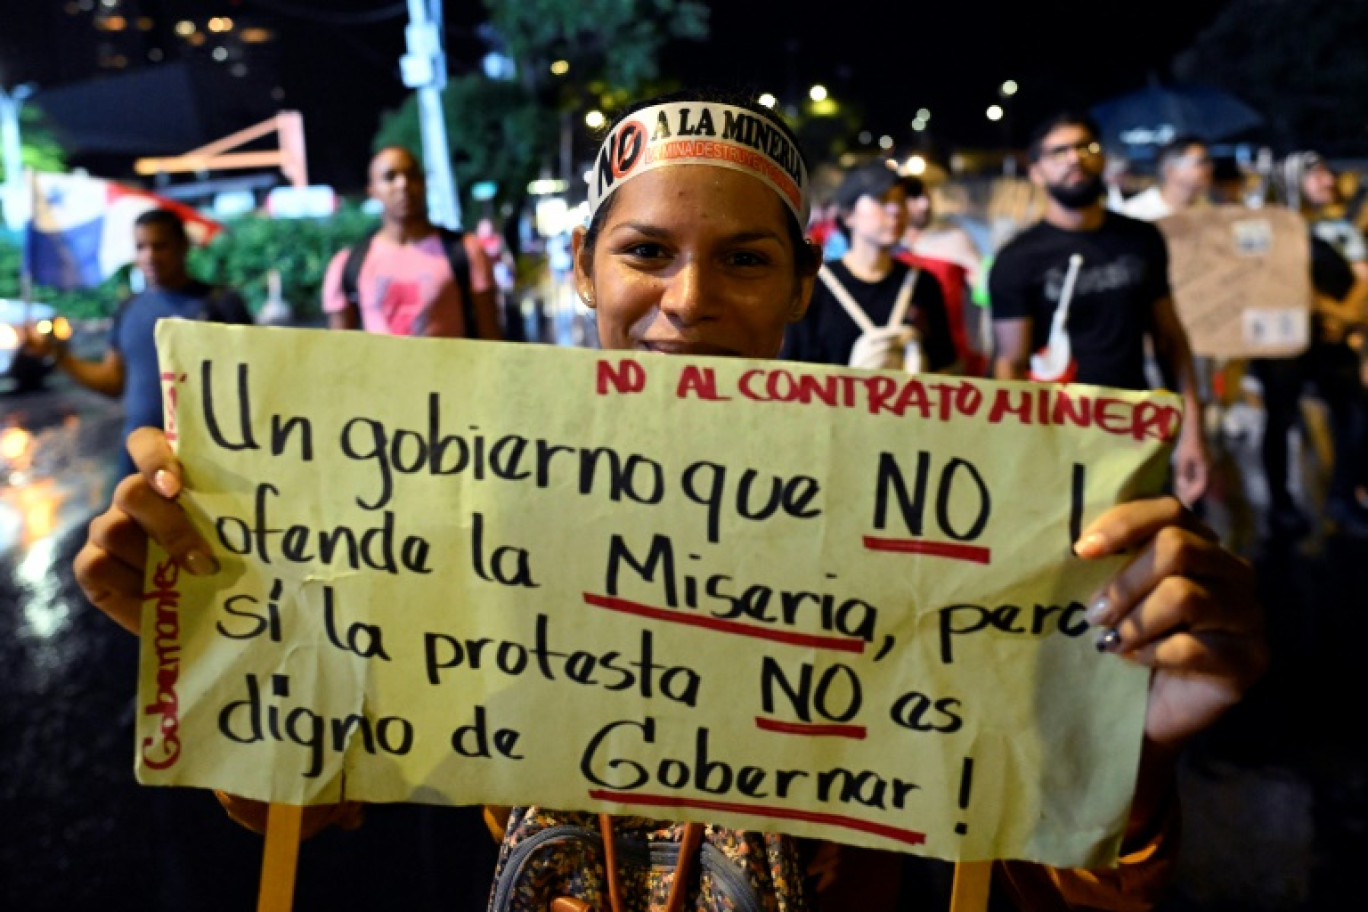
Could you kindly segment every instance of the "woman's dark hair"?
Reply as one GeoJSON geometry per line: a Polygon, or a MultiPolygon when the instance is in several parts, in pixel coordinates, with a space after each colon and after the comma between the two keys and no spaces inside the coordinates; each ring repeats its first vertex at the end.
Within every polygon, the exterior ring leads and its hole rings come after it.
{"type": "MultiPolygon", "coordinates": [[[[732,90],[701,89],[680,91],[660,95],[634,103],[621,111],[594,137],[600,144],[620,123],[635,112],[654,105],[681,102],[700,102],[724,104],[744,108],[776,125],[788,138],[802,158],[799,142],[791,127],[773,110],[760,104],[750,95],[732,90]]],[[[786,221],[789,237],[795,252],[795,266],[798,274],[814,271],[820,264],[820,251],[807,243],[805,229],[785,204],[786,221]]],[[[617,198],[617,194],[610,194],[602,203],[591,219],[583,241],[583,250],[591,256],[599,234],[617,198]]],[[[808,167],[807,160],[803,157],[804,169],[808,167]]]]}

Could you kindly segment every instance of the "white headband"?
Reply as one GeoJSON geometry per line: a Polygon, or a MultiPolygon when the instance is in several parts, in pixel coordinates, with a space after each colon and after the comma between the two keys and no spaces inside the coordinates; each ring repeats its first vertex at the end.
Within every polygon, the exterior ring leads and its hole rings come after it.
{"type": "Polygon", "coordinates": [[[804,159],[786,132],[764,116],[741,106],[701,101],[666,103],[639,109],[620,122],[605,139],[589,177],[589,204],[591,216],[614,190],[630,179],[654,168],[677,164],[706,164],[737,170],[759,178],[777,192],[797,218],[801,229],[806,227],[810,210],[810,191],[804,159]]]}

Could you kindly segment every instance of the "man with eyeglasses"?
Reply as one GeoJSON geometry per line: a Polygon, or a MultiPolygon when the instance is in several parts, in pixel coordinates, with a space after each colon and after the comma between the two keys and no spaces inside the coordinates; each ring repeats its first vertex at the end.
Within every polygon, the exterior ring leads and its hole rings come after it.
{"type": "Polygon", "coordinates": [[[1212,185],[1213,163],[1207,145],[1200,139],[1191,135],[1180,135],[1161,146],[1156,155],[1158,183],[1123,201],[1117,210],[1124,214],[1146,221],[1155,221],[1178,211],[1205,204],[1212,185]]]}
{"type": "Polygon", "coordinates": [[[989,275],[989,293],[995,337],[994,376],[1000,379],[1038,379],[1136,389],[1152,388],[1146,361],[1146,342],[1150,342],[1162,384],[1183,396],[1186,416],[1176,447],[1173,491],[1183,503],[1194,504],[1206,491],[1210,462],[1202,432],[1199,387],[1188,339],[1174,308],[1168,278],[1168,250],[1157,227],[1105,208],[1104,158],[1096,125],[1087,115],[1065,112],[1045,122],[1035,131],[1028,149],[1031,181],[1046,193],[1044,217],[999,249],[989,275]],[[1058,326],[1051,325],[1062,301],[1065,308],[1058,326]]]}

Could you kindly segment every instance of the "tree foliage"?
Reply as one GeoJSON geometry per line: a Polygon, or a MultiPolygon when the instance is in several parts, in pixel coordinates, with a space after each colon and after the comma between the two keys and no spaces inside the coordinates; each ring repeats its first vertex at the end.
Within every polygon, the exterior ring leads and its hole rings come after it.
{"type": "Polygon", "coordinates": [[[280,270],[283,296],[297,318],[307,320],[321,313],[321,288],[327,265],[337,251],[349,247],[378,225],[378,219],[349,204],[328,218],[278,219],[259,214],[250,214],[230,221],[222,232],[205,248],[192,251],[190,262],[192,272],[208,281],[230,285],[242,293],[253,313],[257,313],[265,302],[268,290],[267,277],[270,269],[280,270]]]}
{"type": "MultiPolygon", "coordinates": [[[[52,172],[66,171],[65,152],[46,123],[40,110],[31,104],[20,109],[19,120],[21,139],[21,160],[26,168],[39,171],[52,172]]],[[[6,180],[5,163],[0,157],[0,180],[6,180]]]]}
{"type": "Polygon", "coordinates": [[[552,61],[568,61],[570,82],[599,82],[630,94],[659,78],[659,55],[667,42],[677,39],[703,40],[708,34],[708,9],[700,2],[684,0],[483,0],[491,25],[504,42],[506,51],[518,64],[520,77],[529,89],[539,95],[555,78],[549,73],[552,61]]]}
{"type": "MultiPolygon", "coordinates": [[[[662,50],[670,41],[706,38],[708,9],[701,3],[687,0],[483,0],[489,15],[487,32],[499,51],[515,61],[517,81],[497,81],[475,74],[451,78],[442,96],[454,172],[467,224],[473,220],[469,190],[474,181],[494,181],[498,186],[494,207],[516,209],[523,203],[526,184],[545,169],[558,173],[563,121],[593,107],[611,111],[649,88],[660,88],[659,62],[662,50]],[[570,68],[564,77],[551,74],[552,62],[564,59],[570,68]]],[[[374,147],[395,144],[422,150],[417,98],[410,96],[398,110],[384,116],[374,147]]]]}
{"type": "Polygon", "coordinates": [[[1368,4],[1341,0],[1231,0],[1219,16],[1174,63],[1174,74],[1185,80],[1219,86],[1245,99],[1267,118],[1270,140],[1281,152],[1312,145],[1329,154],[1368,154],[1368,94],[1362,90],[1368,83],[1368,56],[1363,53],[1363,36],[1368,35],[1368,4]]]}
{"type": "MultiPolygon", "coordinates": [[[[327,219],[276,219],[254,213],[230,220],[209,246],[190,250],[189,267],[192,274],[212,283],[230,285],[242,294],[254,314],[260,311],[268,295],[267,274],[271,268],[280,270],[283,295],[297,319],[309,320],[321,314],[321,287],[327,264],[335,252],[350,246],[379,223],[356,206],[347,206],[327,219]]],[[[130,265],[124,267],[97,287],[64,291],[36,285],[32,298],[51,305],[71,319],[98,319],[111,316],[129,290],[130,265]]],[[[0,233],[0,297],[18,298],[20,290],[19,278],[22,244],[17,236],[0,233]]]]}

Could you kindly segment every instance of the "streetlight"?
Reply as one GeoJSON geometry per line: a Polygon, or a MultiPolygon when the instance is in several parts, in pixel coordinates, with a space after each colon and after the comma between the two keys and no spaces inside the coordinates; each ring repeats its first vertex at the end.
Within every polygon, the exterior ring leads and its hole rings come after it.
{"type": "Polygon", "coordinates": [[[839,106],[836,100],[831,97],[826,87],[820,84],[814,84],[809,90],[808,94],[811,102],[811,113],[816,116],[823,117],[835,116],[839,110],[839,106]]]}
{"type": "Polygon", "coordinates": [[[406,87],[417,90],[420,130],[427,181],[427,194],[430,217],[435,224],[455,229],[461,225],[460,203],[452,167],[440,91],[446,86],[446,59],[442,37],[442,0],[408,0],[409,24],[405,29],[407,53],[400,59],[402,80],[406,87]]]}
{"type": "Polygon", "coordinates": [[[1002,100],[1001,114],[1000,118],[1002,123],[1004,147],[1003,172],[1005,176],[1011,177],[1016,175],[1016,159],[1013,153],[1012,133],[1010,119],[1011,99],[1019,92],[1019,85],[1015,80],[1007,79],[1002,82],[998,89],[999,96],[1002,100]]]}

